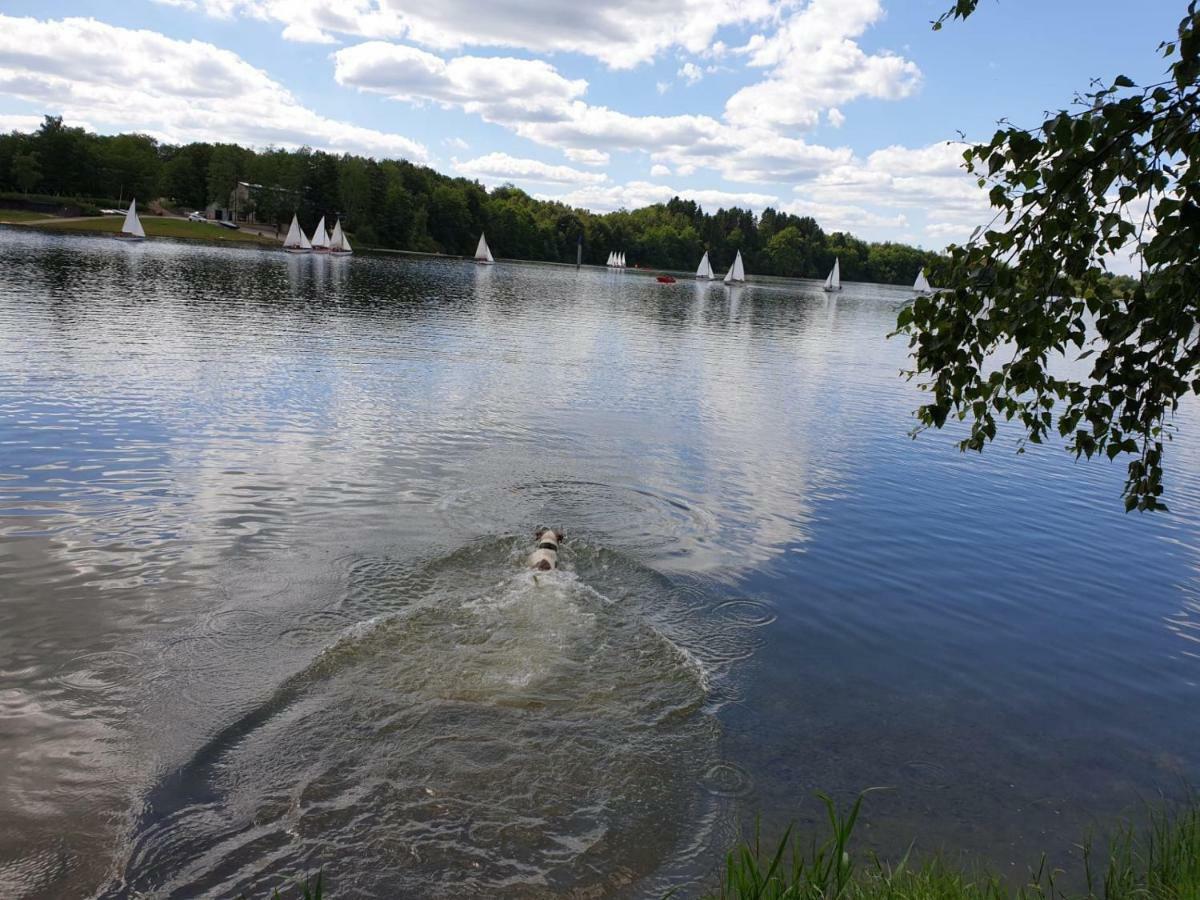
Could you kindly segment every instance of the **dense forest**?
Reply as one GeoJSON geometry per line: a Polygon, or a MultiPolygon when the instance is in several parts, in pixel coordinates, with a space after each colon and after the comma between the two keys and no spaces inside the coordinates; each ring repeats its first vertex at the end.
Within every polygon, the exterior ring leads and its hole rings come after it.
{"type": "Polygon", "coordinates": [[[766,209],[759,215],[739,207],[705,212],[695,202],[679,199],[638,209],[599,214],[536,198],[510,185],[488,190],[475,181],[447,176],[407,161],[331,154],[306,148],[253,150],[232,144],[167,145],[141,134],[96,135],[48,116],[37,132],[0,135],[0,191],[91,199],[97,205],[115,205],[133,196],[189,209],[202,209],[213,200],[225,207],[238,181],[258,185],[241,209],[251,206],[258,222],[287,224],[295,211],[309,230],[320,216],[339,215],[358,245],[459,254],[472,253],[480,232],[486,229],[493,252],[499,257],[575,262],[577,243],[582,235],[584,262],[602,264],[611,250],[624,250],[629,265],[690,270],[708,249],[715,269],[722,272],[740,248],[748,273],[823,278],[838,256],[844,279],[909,284],[922,266],[932,267],[939,255],[897,243],[868,243],[841,232],[825,233],[814,219],[766,209]]]}

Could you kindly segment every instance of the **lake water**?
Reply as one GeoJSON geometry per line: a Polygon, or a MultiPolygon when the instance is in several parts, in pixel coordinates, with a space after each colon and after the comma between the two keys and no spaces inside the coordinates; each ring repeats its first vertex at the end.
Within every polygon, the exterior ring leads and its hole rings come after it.
{"type": "Polygon", "coordinates": [[[674,884],[692,896],[737,830],[761,814],[765,830],[819,821],[818,789],[845,801],[872,785],[858,845],[888,853],[939,848],[1018,873],[1044,849],[1065,863],[1083,832],[1200,776],[1200,449],[1196,403],[1183,405],[1169,459],[1169,515],[1122,513],[1122,463],[1077,463],[1058,447],[1015,455],[1010,435],[979,457],[958,454],[951,433],[908,438],[919,391],[899,377],[907,348],[887,338],[906,290],[853,284],[832,298],[809,283],[666,285],[630,272],[400,258],[328,259],[153,241],[137,245],[0,228],[0,896],[262,896],[284,876],[323,868],[336,896],[653,896],[674,884]],[[562,570],[535,578],[521,566],[539,523],[566,530],[562,570]]]}

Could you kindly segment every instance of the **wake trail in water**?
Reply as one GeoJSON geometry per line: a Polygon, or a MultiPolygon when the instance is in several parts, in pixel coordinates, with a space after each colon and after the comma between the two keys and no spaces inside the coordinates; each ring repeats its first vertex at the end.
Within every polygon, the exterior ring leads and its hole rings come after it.
{"type": "Polygon", "coordinates": [[[426,895],[432,891],[530,896],[571,890],[632,891],[682,852],[697,853],[697,830],[711,827],[715,800],[702,781],[716,761],[718,727],[711,713],[711,672],[700,651],[670,637],[669,618],[687,619],[687,604],[665,579],[613,554],[583,545],[567,553],[567,568],[545,574],[519,569],[526,542],[504,539],[464,548],[416,569],[376,558],[356,564],[341,610],[357,620],[264,701],[219,731],[148,792],[132,830],[121,875],[98,896],[106,899],[150,894],[167,897],[261,891],[279,884],[280,876],[323,867],[330,881],[358,896],[426,895]]]}

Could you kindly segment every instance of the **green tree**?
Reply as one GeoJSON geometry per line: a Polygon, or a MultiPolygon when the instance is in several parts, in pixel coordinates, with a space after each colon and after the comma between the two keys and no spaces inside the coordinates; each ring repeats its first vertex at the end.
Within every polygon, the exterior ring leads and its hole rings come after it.
{"type": "Polygon", "coordinates": [[[244,163],[247,152],[237,145],[219,144],[212,148],[207,171],[207,197],[209,201],[217,203],[219,207],[227,207],[231,200],[232,195],[238,181],[243,179],[245,167],[244,163]]]}
{"type": "Polygon", "coordinates": [[[17,153],[13,158],[11,164],[12,179],[18,184],[23,192],[27,194],[35,187],[41,178],[41,171],[36,153],[32,152],[17,153]]]}
{"type": "MultiPolygon", "coordinates": [[[[917,413],[924,426],[940,427],[952,416],[971,424],[961,448],[979,451],[995,437],[998,417],[1018,422],[1027,441],[1040,444],[1056,429],[1076,456],[1130,456],[1124,492],[1126,509],[1163,509],[1163,458],[1172,415],[1185,393],[1200,393],[1200,295],[1197,291],[1200,235],[1200,15],[1192,0],[1174,38],[1159,48],[1169,63],[1169,77],[1158,84],[1138,85],[1124,75],[1084,96],[1077,108],[1052,114],[1036,129],[1001,127],[990,140],[965,151],[966,165],[989,190],[997,219],[965,246],[952,247],[942,278],[948,290],[918,300],[899,314],[898,329],[910,337],[916,375],[931,395],[917,413]],[[1141,265],[1141,277],[1131,289],[1120,289],[1108,275],[1108,261],[1117,254],[1129,255],[1141,265]],[[1076,375],[1059,362],[1065,354],[1083,361],[1076,375]]],[[[936,23],[971,15],[978,0],[961,0],[936,23]]]]}

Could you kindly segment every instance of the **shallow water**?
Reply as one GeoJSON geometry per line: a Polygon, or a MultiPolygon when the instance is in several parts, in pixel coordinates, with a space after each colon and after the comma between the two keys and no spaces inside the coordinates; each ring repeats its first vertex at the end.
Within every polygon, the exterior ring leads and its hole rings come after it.
{"type": "Polygon", "coordinates": [[[265,891],[284,875],[323,867],[339,896],[653,896],[674,884],[693,894],[736,829],[761,812],[766,826],[817,821],[816,789],[844,800],[873,785],[860,840],[884,853],[936,846],[1014,871],[1047,850],[1065,862],[1084,828],[1132,810],[1140,797],[1179,793],[1200,771],[1200,475],[1195,402],[1183,406],[1170,456],[1169,515],[1123,515],[1120,464],[1075,462],[1057,447],[1016,455],[1008,438],[979,458],[958,455],[949,433],[907,438],[919,392],[899,377],[906,348],[886,338],[906,291],[858,284],[831,298],[809,283],[665,286],[631,272],[391,258],[319,259],[151,241],[139,246],[0,228],[0,892],[6,896],[224,896],[265,891]],[[520,565],[539,523],[566,529],[562,571],[535,578],[520,565]]]}

